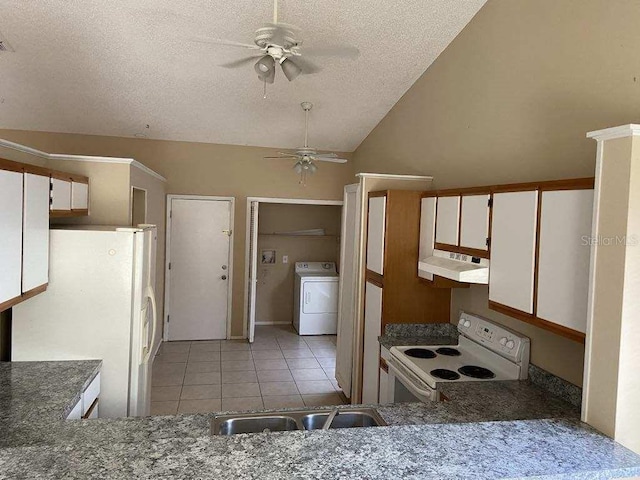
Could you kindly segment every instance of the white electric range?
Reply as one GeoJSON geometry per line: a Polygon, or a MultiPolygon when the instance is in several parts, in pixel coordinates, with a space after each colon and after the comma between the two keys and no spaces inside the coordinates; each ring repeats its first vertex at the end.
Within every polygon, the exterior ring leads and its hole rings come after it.
{"type": "Polygon", "coordinates": [[[526,379],[528,374],[530,347],[530,339],[478,316],[462,312],[458,323],[459,339],[458,345],[416,346],[395,346],[390,349],[391,357],[387,359],[389,374],[387,394],[387,403],[393,403],[416,401],[426,402],[440,400],[438,385],[447,382],[489,381],[526,379]]]}

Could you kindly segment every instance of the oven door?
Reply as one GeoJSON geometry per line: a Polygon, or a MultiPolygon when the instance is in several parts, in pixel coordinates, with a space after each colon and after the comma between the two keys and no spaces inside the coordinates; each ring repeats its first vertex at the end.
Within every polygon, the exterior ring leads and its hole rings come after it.
{"type": "Polygon", "coordinates": [[[438,394],[436,390],[431,388],[401,365],[397,360],[391,358],[387,360],[389,370],[387,397],[387,403],[393,403],[420,402],[425,403],[438,400],[438,394]]]}

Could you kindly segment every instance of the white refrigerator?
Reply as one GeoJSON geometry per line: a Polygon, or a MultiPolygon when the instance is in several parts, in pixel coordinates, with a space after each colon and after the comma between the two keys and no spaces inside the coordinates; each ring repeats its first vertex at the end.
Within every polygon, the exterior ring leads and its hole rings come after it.
{"type": "Polygon", "coordinates": [[[157,232],[155,226],[142,225],[138,227],[107,227],[89,226],[52,229],[50,233],[50,279],[47,291],[13,308],[12,335],[12,361],[33,361],[99,359],[103,361],[99,402],[100,417],[146,416],[150,413],[151,372],[154,350],[157,340],[157,311],[154,293],[157,232]]]}

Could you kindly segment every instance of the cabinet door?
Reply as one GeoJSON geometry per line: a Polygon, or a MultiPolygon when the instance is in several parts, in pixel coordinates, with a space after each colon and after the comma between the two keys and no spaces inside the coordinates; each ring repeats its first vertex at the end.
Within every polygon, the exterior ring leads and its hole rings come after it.
{"type": "Polygon", "coordinates": [[[380,348],[378,338],[381,334],[382,316],[382,288],[372,283],[367,282],[365,288],[364,336],[363,361],[363,372],[362,403],[378,403],[379,364],[380,352],[380,348]]]}
{"type": "Polygon", "coordinates": [[[71,184],[71,210],[84,210],[88,209],[88,196],[89,184],[81,183],[73,181],[71,184]]]}
{"type": "Polygon", "coordinates": [[[23,207],[23,173],[11,171],[0,170],[0,295],[0,304],[14,299],[20,296],[22,292],[21,286],[22,268],[22,239],[23,207]]]}
{"type": "MultiPolygon", "coordinates": [[[[421,200],[420,232],[419,253],[419,261],[432,255],[434,250],[436,211],[436,197],[426,197],[421,200]]],[[[429,273],[419,273],[420,276],[429,280],[433,280],[433,274],[429,273]]]]}
{"type": "Polygon", "coordinates": [[[23,293],[48,283],[49,257],[49,200],[50,192],[49,188],[50,178],[25,172],[24,179],[23,257],[22,288],[23,293]]]}
{"type": "Polygon", "coordinates": [[[51,210],[71,210],[71,181],[63,180],[55,178],[51,178],[51,210]]]}
{"type": "Polygon", "coordinates": [[[436,233],[436,242],[444,244],[458,246],[459,226],[460,204],[460,196],[452,196],[450,197],[438,197],[437,202],[436,233]]]}
{"type": "Polygon", "coordinates": [[[531,314],[533,313],[534,274],[537,212],[538,192],[534,191],[495,193],[493,199],[492,225],[491,236],[491,260],[489,286],[489,300],[531,314]]]}
{"type": "Polygon", "coordinates": [[[369,201],[367,236],[366,268],[383,276],[384,262],[385,234],[386,218],[386,197],[371,197],[369,201]]]}
{"type": "Polygon", "coordinates": [[[584,240],[590,237],[591,233],[593,202],[593,190],[542,191],[541,203],[538,272],[537,317],[585,333],[586,329],[590,257],[590,244],[584,240]]]}
{"type": "Polygon", "coordinates": [[[487,242],[489,225],[489,195],[471,195],[462,197],[461,212],[461,221],[460,244],[461,247],[483,250],[488,250],[487,242]]]}

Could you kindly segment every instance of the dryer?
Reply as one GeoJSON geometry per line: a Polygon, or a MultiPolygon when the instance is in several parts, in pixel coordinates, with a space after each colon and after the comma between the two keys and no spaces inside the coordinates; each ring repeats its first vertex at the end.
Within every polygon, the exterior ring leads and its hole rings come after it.
{"type": "Polygon", "coordinates": [[[337,322],[339,286],[339,276],[334,262],[296,262],[295,267],[294,309],[294,327],[300,335],[321,335],[326,334],[337,335],[337,322]]]}

